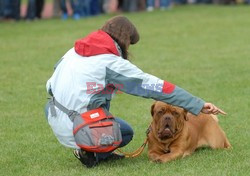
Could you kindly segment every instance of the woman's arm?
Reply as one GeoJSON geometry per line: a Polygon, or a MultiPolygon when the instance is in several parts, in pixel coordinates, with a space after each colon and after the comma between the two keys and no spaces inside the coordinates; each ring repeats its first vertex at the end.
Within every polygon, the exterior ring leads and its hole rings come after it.
{"type": "Polygon", "coordinates": [[[174,105],[181,107],[196,115],[200,113],[203,109],[204,113],[209,112],[207,108],[204,109],[205,101],[199,98],[194,96],[180,87],[149,74],[145,73],[134,65],[128,61],[121,58],[116,57],[114,61],[106,68],[106,78],[110,84],[113,84],[117,88],[122,91],[126,93],[147,98],[151,98],[156,100],[161,101],[174,105]]]}

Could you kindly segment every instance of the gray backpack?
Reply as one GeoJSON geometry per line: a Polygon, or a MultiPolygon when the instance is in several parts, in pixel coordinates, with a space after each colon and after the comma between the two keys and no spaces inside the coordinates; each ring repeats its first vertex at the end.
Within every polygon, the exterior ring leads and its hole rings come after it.
{"type": "Polygon", "coordinates": [[[52,114],[56,114],[55,106],[62,111],[67,114],[73,123],[73,132],[76,144],[82,149],[86,151],[93,152],[109,152],[114,150],[120,146],[122,139],[119,123],[115,121],[115,120],[111,113],[100,107],[101,108],[94,109],[81,114],[73,110],[69,110],[62,105],[53,97],[50,100],[50,109],[52,114]]]}

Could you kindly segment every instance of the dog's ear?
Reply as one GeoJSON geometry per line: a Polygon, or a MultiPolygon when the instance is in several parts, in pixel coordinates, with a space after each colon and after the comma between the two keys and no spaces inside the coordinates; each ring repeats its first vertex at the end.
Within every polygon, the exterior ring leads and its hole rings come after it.
{"type": "Polygon", "coordinates": [[[188,120],[188,116],[187,115],[188,111],[184,109],[183,112],[184,118],[187,122],[188,120]]]}
{"type": "Polygon", "coordinates": [[[154,116],[154,112],[155,102],[151,107],[151,112],[152,118],[154,116]]]}

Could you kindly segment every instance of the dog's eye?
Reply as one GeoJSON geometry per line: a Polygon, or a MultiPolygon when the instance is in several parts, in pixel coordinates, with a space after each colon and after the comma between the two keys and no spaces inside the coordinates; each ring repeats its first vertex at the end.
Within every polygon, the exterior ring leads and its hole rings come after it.
{"type": "Polygon", "coordinates": [[[161,110],[157,112],[158,117],[159,116],[163,115],[163,111],[161,110]]]}
{"type": "Polygon", "coordinates": [[[178,117],[181,115],[177,112],[175,111],[172,112],[173,116],[178,117]]]}

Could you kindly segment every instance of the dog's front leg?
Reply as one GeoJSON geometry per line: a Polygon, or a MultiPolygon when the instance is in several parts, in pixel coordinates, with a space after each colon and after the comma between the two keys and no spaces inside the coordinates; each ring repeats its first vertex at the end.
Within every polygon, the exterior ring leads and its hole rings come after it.
{"type": "Polygon", "coordinates": [[[183,156],[184,153],[181,149],[177,148],[174,148],[170,149],[170,152],[165,154],[161,155],[154,160],[157,162],[164,163],[169,161],[174,160],[183,156]]]}
{"type": "Polygon", "coordinates": [[[155,161],[162,155],[164,154],[158,150],[149,150],[149,151],[148,155],[151,161],[155,161]]]}

